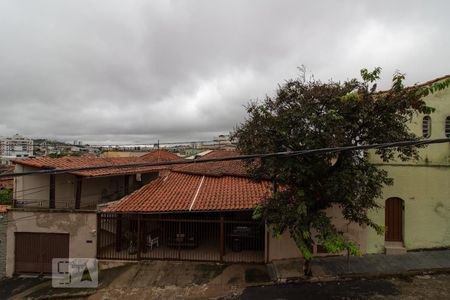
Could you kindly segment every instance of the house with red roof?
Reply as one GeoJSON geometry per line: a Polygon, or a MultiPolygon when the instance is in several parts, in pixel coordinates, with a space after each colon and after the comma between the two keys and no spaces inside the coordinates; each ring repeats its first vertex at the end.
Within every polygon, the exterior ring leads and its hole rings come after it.
{"type": "Polygon", "coordinates": [[[13,206],[6,214],[8,219],[6,233],[7,238],[6,261],[6,273],[9,277],[15,273],[50,273],[52,267],[51,262],[52,258],[61,257],[97,257],[97,210],[100,205],[120,199],[159,177],[163,173],[168,171],[168,166],[145,166],[145,164],[180,160],[179,156],[164,150],[156,150],[142,157],[110,158],[86,157],[73,157],[51,158],[45,157],[21,159],[14,160],[16,174],[34,171],[72,169],[72,171],[56,174],[37,174],[14,177],[13,184],[13,206]],[[100,169],[88,169],[93,167],[107,167],[100,169]],[[131,167],[116,167],[127,165],[131,167]]]}
{"type": "MultiPolygon", "coordinates": [[[[107,259],[127,259],[131,260],[150,259],[168,259],[228,262],[268,262],[273,260],[302,257],[295,243],[286,232],[282,237],[275,237],[265,225],[264,220],[254,220],[252,216],[254,209],[271,195],[271,181],[255,182],[247,173],[245,161],[239,160],[201,162],[209,159],[240,155],[233,151],[212,151],[198,159],[198,163],[175,166],[168,172],[127,196],[104,207],[99,215],[99,225],[98,258],[107,259]]],[[[344,221],[339,208],[333,207],[327,211],[336,226],[348,238],[356,241],[361,246],[363,253],[365,246],[365,229],[344,221]]],[[[316,255],[328,255],[320,245],[315,245],[314,250],[316,255]]]]}
{"type": "Polygon", "coordinates": [[[245,163],[239,160],[229,161],[201,162],[206,159],[240,155],[232,151],[212,151],[199,159],[198,163],[174,166],[170,171],[127,196],[103,208],[100,217],[98,250],[98,257],[105,259],[171,259],[234,262],[264,262],[266,258],[266,231],[264,222],[260,220],[252,220],[253,209],[270,195],[271,181],[254,182],[247,173],[245,163]]]}
{"type": "MultiPolygon", "coordinates": [[[[213,151],[186,163],[161,166],[138,165],[147,162],[169,162],[180,161],[179,156],[159,150],[142,157],[114,158],[60,158],[56,159],[40,158],[16,161],[16,172],[26,172],[32,170],[54,170],[72,168],[68,173],[52,175],[42,174],[15,178],[15,207],[8,210],[6,273],[9,277],[16,273],[47,273],[51,271],[51,257],[90,257],[105,260],[144,260],[149,259],[230,262],[253,262],[262,263],[274,260],[301,256],[297,246],[287,233],[281,237],[274,237],[263,220],[254,220],[252,216],[255,208],[271,195],[271,181],[257,181],[249,177],[246,163],[241,160],[208,161],[209,159],[222,158],[240,155],[233,151],[213,151]],[[79,169],[106,165],[107,169],[79,169]],[[124,164],[131,165],[125,168],[116,166],[124,164]]],[[[335,215],[336,224],[340,230],[362,241],[363,231],[342,221],[338,210],[329,212],[335,215]]],[[[320,255],[320,247],[316,246],[315,253],[320,255]]]]}
{"type": "Polygon", "coordinates": [[[15,172],[19,173],[40,170],[76,169],[94,167],[112,167],[98,170],[79,170],[61,174],[24,176],[16,178],[14,192],[15,207],[69,208],[80,209],[96,209],[98,204],[105,203],[119,199],[154,179],[158,176],[159,172],[164,171],[167,167],[145,167],[113,168],[119,165],[130,165],[180,160],[179,156],[164,150],[156,150],[140,157],[121,157],[113,158],[91,157],[73,157],[69,156],[58,158],[44,157],[12,160],[15,164],[15,172]]]}

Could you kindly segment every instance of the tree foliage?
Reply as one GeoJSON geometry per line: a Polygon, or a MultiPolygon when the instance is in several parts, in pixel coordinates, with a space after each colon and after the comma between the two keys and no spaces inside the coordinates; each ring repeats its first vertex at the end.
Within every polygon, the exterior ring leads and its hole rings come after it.
{"type": "Polygon", "coordinates": [[[8,189],[1,189],[0,192],[0,205],[11,205],[12,203],[12,190],[8,189]]]}
{"type": "MultiPolygon", "coordinates": [[[[251,102],[247,108],[248,117],[244,123],[237,127],[233,135],[238,141],[238,148],[243,154],[301,150],[344,146],[361,145],[420,139],[408,130],[407,124],[415,114],[433,112],[422,99],[429,89],[417,87],[403,87],[404,74],[394,73],[391,90],[378,93],[376,81],[380,78],[381,68],[371,71],[361,70],[362,80],[352,79],[342,83],[330,81],[325,83],[312,79],[308,81],[302,79],[290,80],[278,88],[276,95],[259,102],[251,102]]],[[[348,152],[265,158],[256,164],[249,161],[249,171],[255,180],[269,179],[275,181],[272,196],[264,201],[254,212],[254,218],[264,218],[273,231],[274,236],[287,231],[295,241],[306,261],[305,273],[309,273],[309,261],[312,257],[314,240],[331,252],[349,251],[355,255],[360,252],[354,241],[346,240],[332,223],[324,210],[338,204],[346,221],[369,226],[382,235],[383,228],[369,218],[367,212],[378,207],[376,200],[381,194],[383,186],[393,183],[386,172],[370,163],[367,152],[348,152]]],[[[373,152],[385,162],[395,159],[406,160],[418,157],[417,147],[402,147],[391,149],[379,149],[373,152]]]]}

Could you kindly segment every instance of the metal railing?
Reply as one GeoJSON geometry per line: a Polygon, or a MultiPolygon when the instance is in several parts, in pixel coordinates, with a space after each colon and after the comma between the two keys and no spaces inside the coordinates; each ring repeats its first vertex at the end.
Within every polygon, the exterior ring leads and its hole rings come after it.
{"type": "Polygon", "coordinates": [[[97,256],[101,259],[134,260],[154,259],[159,260],[180,260],[226,262],[264,262],[264,247],[265,243],[264,236],[264,223],[252,220],[250,213],[202,213],[153,215],[133,214],[110,214],[102,213],[98,214],[98,227],[97,256]]]}

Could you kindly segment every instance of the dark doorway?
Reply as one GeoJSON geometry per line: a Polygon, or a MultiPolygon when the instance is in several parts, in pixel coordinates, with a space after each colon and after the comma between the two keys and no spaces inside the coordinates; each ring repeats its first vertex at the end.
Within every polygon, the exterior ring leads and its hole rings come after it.
{"type": "Polygon", "coordinates": [[[394,241],[399,242],[403,241],[403,200],[399,198],[388,198],[385,203],[385,241],[394,241]]]}

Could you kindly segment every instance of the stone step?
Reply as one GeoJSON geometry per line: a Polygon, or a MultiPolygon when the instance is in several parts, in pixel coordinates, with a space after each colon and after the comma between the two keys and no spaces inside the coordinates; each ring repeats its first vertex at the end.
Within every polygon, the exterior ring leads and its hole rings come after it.
{"type": "Polygon", "coordinates": [[[391,243],[386,242],[385,245],[385,254],[388,255],[400,255],[405,254],[407,253],[407,249],[403,246],[403,243],[399,242],[400,243],[395,242],[391,242],[391,243]]]}

